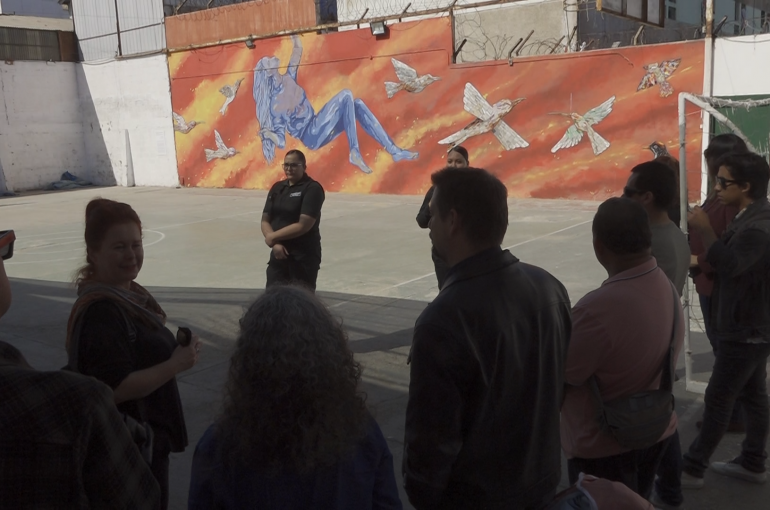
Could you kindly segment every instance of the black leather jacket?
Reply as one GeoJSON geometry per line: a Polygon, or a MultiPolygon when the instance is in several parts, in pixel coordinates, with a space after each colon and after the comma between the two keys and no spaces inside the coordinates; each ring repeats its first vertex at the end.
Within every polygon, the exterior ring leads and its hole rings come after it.
{"type": "Polygon", "coordinates": [[[750,205],[732,221],[720,239],[711,246],[706,256],[706,261],[715,269],[715,285],[711,300],[711,311],[709,320],[714,330],[715,338],[721,341],[732,341],[745,342],[749,340],[770,342],[770,204],[764,199],[750,205]]]}
{"type": "Polygon", "coordinates": [[[561,478],[559,420],[563,391],[565,362],[571,327],[569,298],[563,285],[544,270],[521,262],[509,252],[494,247],[452,267],[443,289],[417,320],[414,333],[403,467],[405,489],[415,509],[521,509],[539,505],[554,492],[561,478]]]}

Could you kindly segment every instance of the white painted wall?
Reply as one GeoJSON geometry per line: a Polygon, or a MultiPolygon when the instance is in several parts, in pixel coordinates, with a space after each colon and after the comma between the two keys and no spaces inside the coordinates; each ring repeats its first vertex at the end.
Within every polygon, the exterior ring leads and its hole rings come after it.
{"type": "Polygon", "coordinates": [[[165,54],[151,57],[112,62],[98,65],[81,64],[78,75],[80,102],[83,106],[83,125],[91,179],[99,181],[114,179],[118,185],[126,185],[128,166],[132,163],[136,186],[178,186],[178,178],[167,62],[165,54]]]}
{"type": "Polygon", "coordinates": [[[57,63],[17,61],[12,64],[0,63],[0,161],[8,189],[13,190],[39,189],[59,179],[62,173],[67,171],[80,176],[84,175],[87,164],[80,107],[78,101],[77,64],[62,62],[57,63]]]}
{"type": "Polygon", "coordinates": [[[4,172],[7,189],[15,191],[44,188],[67,171],[100,185],[129,185],[129,168],[133,169],[134,183],[138,186],[178,186],[178,178],[167,63],[164,54],[146,58],[111,62],[98,65],[17,61],[12,64],[0,63],[0,168],[4,172]]]}
{"type": "Polygon", "coordinates": [[[718,96],[751,95],[770,94],[770,33],[756,36],[747,36],[727,38],[717,38],[716,43],[714,61],[713,95],[718,96]]]}

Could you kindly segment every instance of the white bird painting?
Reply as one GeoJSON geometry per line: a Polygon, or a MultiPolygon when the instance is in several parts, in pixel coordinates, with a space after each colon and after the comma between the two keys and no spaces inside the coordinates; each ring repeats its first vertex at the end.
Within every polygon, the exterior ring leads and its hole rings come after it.
{"type": "Polygon", "coordinates": [[[502,120],[509,113],[515,105],[525,100],[525,98],[519,98],[515,100],[503,99],[491,105],[471,83],[466,83],[464,94],[464,109],[477,118],[459,131],[438,142],[440,144],[447,144],[453,146],[459,145],[469,138],[483,134],[491,131],[506,150],[529,147],[529,143],[502,120]]]}
{"type": "Polygon", "coordinates": [[[187,134],[194,128],[198,125],[204,123],[202,122],[194,121],[186,122],[184,118],[180,115],[176,113],[172,112],[173,119],[174,131],[177,131],[183,134],[187,134]]]}
{"type": "Polygon", "coordinates": [[[217,148],[214,150],[209,149],[205,149],[206,161],[210,162],[215,159],[227,159],[237,154],[237,151],[233,148],[228,148],[224,143],[220,134],[217,130],[214,130],[215,137],[215,141],[217,148]]]}
{"type": "Polygon", "coordinates": [[[420,93],[430,84],[441,79],[428,74],[419,76],[416,70],[404,63],[394,58],[390,58],[395,69],[395,72],[399,82],[384,82],[388,99],[392,98],[395,94],[402,90],[412,93],[420,93]]]}
{"type": "Polygon", "coordinates": [[[576,113],[553,113],[553,115],[559,115],[570,117],[573,123],[567,130],[565,134],[562,138],[551,150],[552,154],[560,150],[576,146],[582,140],[584,133],[589,137],[595,157],[610,148],[610,143],[594,130],[593,126],[605,119],[611,112],[616,98],[613,96],[600,105],[588,111],[584,116],[576,113]]]}
{"type": "Polygon", "coordinates": [[[241,83],[242,83],[243,79],[239,79],[232,85],[226,85],[222,87],[219,91],[226,99],[220,111],[220,112],[224,116],[229,106],[235,98],[241,83]]]}

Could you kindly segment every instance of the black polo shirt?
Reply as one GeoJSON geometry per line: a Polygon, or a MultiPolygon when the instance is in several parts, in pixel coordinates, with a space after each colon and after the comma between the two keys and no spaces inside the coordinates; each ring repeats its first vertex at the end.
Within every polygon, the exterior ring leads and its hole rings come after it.
{"type": "Polygon", "coordinates": [[[294,185],[290,184],[288,179],[280,181],[273,185],[268,194],[263,212],[269,215],[271,226],[275,232],[287,226],[298,222],[301,214],[307,215],[316,219],[315,224],[308,232],[299,237],[281,242],[289,252],[290,256],[300,259],[309,256],[321,258],[320,229],[321,209],[326,195],[321,185],[305,173],[302,179],[294,185]]]}

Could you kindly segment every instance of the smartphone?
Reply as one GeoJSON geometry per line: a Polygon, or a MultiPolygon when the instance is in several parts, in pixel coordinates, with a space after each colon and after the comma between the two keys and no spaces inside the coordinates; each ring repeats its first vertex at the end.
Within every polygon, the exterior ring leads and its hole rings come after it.
{"type": "Polygon", "coordinates": [[[192,333],[190,329],[185,327],[179,327],[177,333],[177,341],[182,347],[186,347],[190,345],[192,338],[192,333]]]}
{"type": "Polygon", "coordinates": [[[13,250],[15,239],[16,241],[14,230],[7,230],[5,231],[0,231],[0,256],[3,260],[7,260],[13,257],[13,250]]]}

